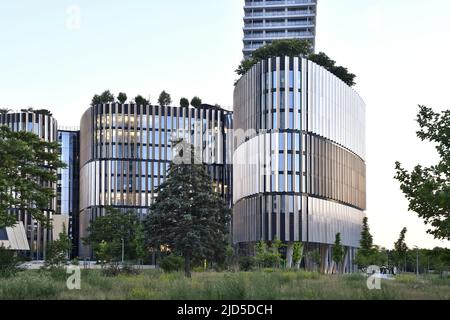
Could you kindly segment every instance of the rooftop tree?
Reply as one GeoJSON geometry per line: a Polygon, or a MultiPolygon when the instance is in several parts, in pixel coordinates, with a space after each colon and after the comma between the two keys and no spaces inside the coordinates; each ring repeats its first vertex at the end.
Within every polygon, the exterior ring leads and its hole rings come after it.
{"type": "Polygon", "coordinates": [[[128,98],[126,94],[122,92],[121,91],[118,95],[117,100],[118,100],[120,104],[124,104],[127,100],[128,98]]]}
{"type": "Polygon", "coordinates": [[[144,98],[143,96],[139,95],[133,100],[135,100],[135,104],[139,106],[146,106],[150,104],[150,101],[144,98]]]}
{"type": "Polygon", "coordinates": [[[349,72],[347,68],[340,66],[336,66],[336,62],[322,52],[315,54],[313,51],[313,47],[311,41],[307,40],[293,39],[284,39],[282,40],[277,40],[267,45],[261,47],[252,53],[251,57],[242,61],[236,72],[239,75],[244,75],[257,63],[272,57],[280,57],[284,56],[293,57],[303,57],[312,61],[328,70],[350,86],[354,86],[356,76],[349,72]]]}
{"type": "Polygon", "coordinates": [[[163,91],[162,91],[159,97],[158,101],[159,105],[163,107],[168,106],[172,103],[171,96],[167,92],[163,91]]]}
{"type": "Polygon", "coordinates": [[[191,102],[191,106],[198,108],[201,106],[202,102],[202,101],[199,97],[195,96],[196,97],[192,98],[191,102]]]}
{"type": "Polygon", "coordinates": [[[95,94],[93,98],[92,97],[91,106],[93,106],[103,104],[113,103],[115,102],[115,98],[113,94],[108,90],[106,90],[100,95],[95,94]]]}
{"type": "Polygon", "coordinates": [[[184,108],[188,108],[189,106],[189,100],[186,98],[181,98],[180,101],[180,107],[184,108]]]}

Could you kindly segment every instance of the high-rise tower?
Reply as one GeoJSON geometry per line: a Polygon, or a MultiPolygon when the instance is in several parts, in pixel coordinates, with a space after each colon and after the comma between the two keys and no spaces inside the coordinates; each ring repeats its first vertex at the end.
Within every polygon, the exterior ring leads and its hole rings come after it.
{"type": "Polygon", "coordinates": [[[316,24],[317,0],[245,0],[245,4],[244,9],[245,13],[244,20],[244,47],[243,52],[246,59],[251,53],[260,47],[275,40],[284,39],[310,39],[315,45],[316,24]]]}

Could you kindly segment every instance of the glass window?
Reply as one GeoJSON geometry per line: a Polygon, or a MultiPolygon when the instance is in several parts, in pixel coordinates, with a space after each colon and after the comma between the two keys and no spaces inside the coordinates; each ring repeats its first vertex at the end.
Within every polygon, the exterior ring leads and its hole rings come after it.
{"type": "Polygon", "coordinates": [[[294,107],[294,93],[295,92],[291,91],[289,93],[289,109],[293,109],[294,107]]]}
{"type": "Polygon", "coordinates": [[[294,86],[294,74],[293,70],[290,70],[289,73],[289,84],[290,88],[293,88],[294,86]]]}
{"type": "Polygon", "coordinates": [[[279,180],[278,191],[281,192],[285,192],[285,185],[284,176],[285,178],[284,174],[279,174],[279,180]]]}
{"type": "Polygon", "coordinates": [[[287,128],[291,129],[295,129],[294,120],[294,114],[293,112],[289,112],[289,127],[287,128]]]}
{"type": "Polygon", "coordinates": [[[293,170],[292,165],[292,155],[290,154],[287,155],[288,169],[286,170],[291,171],[293,170]]]}
{"type": "Polygon", "coordinates": [[[295,157],[295,161],[294,159],[295,165],[295,170],[296,172],[300,172],[300,154],[297,154],[296,152],[295,157]]]}
{"type": "Polygon", "coordinates": [[[285,167],[284,169],[284,154],[279,154],[279,164],[278,162],[279,171],[284,171],[285,167]]]}
{"type": "Polygon", "coordinates": [[[277,74],[274,70],[274,72],[272,72],[272,85],[273,89],[276,89],[277,85],[277,74]]]}
{"type": "Polygon", "coordinates": [[[279,148],[280,150],[284,150],[285,144],[285,134],[283,133],[279,133],[279,148]]]}
{"type": "Polygon", "coordinates": [[[280,71],[280,87],[283,88],[285,87],[285,71],[283,70],[284,71],[280,71]]]}
{"type": "Polygon", "coordinates": [[[301,175],[297,174],[295,176],[295,190],[296,192],[300,192],[301,191],[300,188],[300,176],[301,175]]]}
{"type": "Polygon", "coordinates": [[[275,110],[276,110],[277,104],[277,94],[278,93],[274,92],[272,94],[272,109],[275,110]]]}
{"type": "Polygon", "coordinates": [[[278,127],[277,118],[277,114],[278,113],[274,112],[272,114],[272,129],[277,129],[278,127]]]}
{"type": "Polygon", "coordinates": [[[293,191],[292,186],[292,175],[288,175],[288,179],[287,184],[288,184],[287,188],[287,192],[291,192],[293,191]]]}
{"type": "Polygon", "coordinates": [[[284,92],[280,92],[280,108],[283,109],[285,108],[285,92],[283,91],[284,92]]]}

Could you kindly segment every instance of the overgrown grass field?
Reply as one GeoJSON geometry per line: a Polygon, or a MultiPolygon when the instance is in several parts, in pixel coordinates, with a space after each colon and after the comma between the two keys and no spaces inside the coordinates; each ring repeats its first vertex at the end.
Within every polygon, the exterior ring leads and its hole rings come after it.
{"type": "Polygon", "coordinates": [[[110,299],[117,300],[129,299],[184,300],[219,300],[226,299],[239,300],[243,299],[270,300],[283,300],[350,299],[354,300],[377,299],[450,299],[450,280],[431,277],[417,279],[415,276],[407,275],[400,276],[394,281],[382,280],[382,290],[368,290],[366,284],[367,278],[360,275],[324,275],[301,271],[297,272],[281,271],[266,271],[231,273],[220,273],[210,272],[193,274],[192,279],[186,279],[182,273],[165,273],[154,270],[143,271],[140,275],[130,276],[106,277],[102,275],[100,270],[83,270],[81,276],[81,290],[68,290],[66,286],[67,275],[63,272],[37,271],[28,270],[20,272],[14,277],[6,279],[0,279],[0,299],[51,300],[71,300],[75,299],[100,300],[110,299]]]}

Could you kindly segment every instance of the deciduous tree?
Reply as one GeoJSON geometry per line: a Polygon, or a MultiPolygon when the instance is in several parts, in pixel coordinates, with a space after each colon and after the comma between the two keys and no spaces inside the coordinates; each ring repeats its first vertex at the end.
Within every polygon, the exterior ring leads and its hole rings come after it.
{"type": "Polygon", "coordinates": [[[428,141],[436,145],[436,149],[440,158],[437,164],[429,167],[418,165],[410,172],[402,167],[400,162],[396,162],[396,174],[395,178],[400,182],[400,187],[409,202],[409,210],[416,213],[430,227],[427,232],[432,235],[437,239],[450,240],[450,110],[446,110],[441,113],[434,112],[432,109],[425,106],[419,106],[418,121],[420,128],[416,135],[423,141],[428,141]]]}

